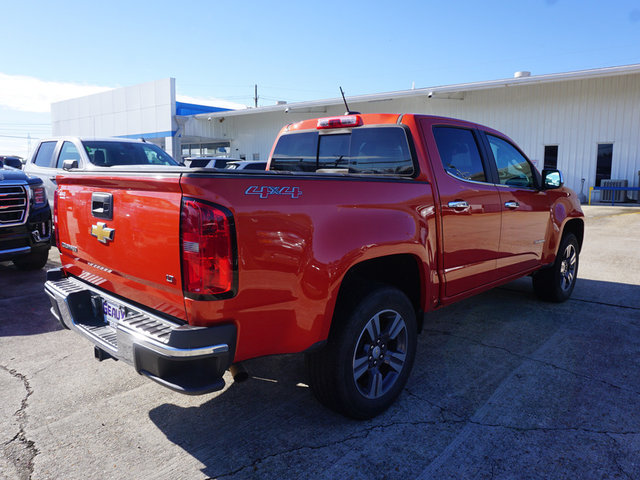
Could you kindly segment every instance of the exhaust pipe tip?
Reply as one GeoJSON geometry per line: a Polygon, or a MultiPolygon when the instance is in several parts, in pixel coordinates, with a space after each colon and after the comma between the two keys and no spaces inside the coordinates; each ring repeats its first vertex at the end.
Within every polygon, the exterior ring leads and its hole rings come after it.
{"type": "Polygon", "coordinates": [[[240,383],[245,381],[250,377],[248,372],[242,363],[234,363],[229,368],[230,373],[231,373],[235,383],[240,383]]]}

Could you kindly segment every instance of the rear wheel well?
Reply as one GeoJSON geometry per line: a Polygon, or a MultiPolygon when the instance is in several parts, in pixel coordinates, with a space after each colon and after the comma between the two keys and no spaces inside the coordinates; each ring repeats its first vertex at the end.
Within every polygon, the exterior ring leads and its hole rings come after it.
{"type": "Polygon", "coordinates": [[[339,291],[336,309],[349,307],[354,296],[359,297],[366,291],[371,289],[378,285],[383,284],[395,287],[403,292],[409,299],[415,311],[419,332],[422,328],[423,316],[421,305],[422,284],[418,259],[410,255],[392,255],[362,262],[352,267],[344,277],[339,291]]]}

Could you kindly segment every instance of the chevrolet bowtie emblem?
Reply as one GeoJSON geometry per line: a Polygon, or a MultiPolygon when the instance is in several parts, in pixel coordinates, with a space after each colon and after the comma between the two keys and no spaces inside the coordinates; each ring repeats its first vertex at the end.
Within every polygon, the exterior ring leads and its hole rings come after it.
{"type": "Polygon", "coordinates": [[[114,241],[113,240],[115,229],[106,227],[106,224],[103,222],[97,222],[97,225],[92,225],[91,230],[91,235],[97,238],[100,243],[106,244],[110,241],[114,241]]]}

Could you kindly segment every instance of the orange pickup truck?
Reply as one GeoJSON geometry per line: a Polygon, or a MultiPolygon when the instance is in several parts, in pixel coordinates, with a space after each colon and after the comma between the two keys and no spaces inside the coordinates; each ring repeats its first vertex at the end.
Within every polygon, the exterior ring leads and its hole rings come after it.
{"type": "Polygon", "coordinates": [[[495,130],[461,120],[412,114],[351,114],[303,121],[283,127],[269,157],[268,170],[229,174],[221,170],[172,167],[121,167],[109,172],[72,172],[58,176],[54,210],[62,268],[49,271],[45,288],[58,321],[93,342],[97,359],[113,357],[131,364],[136,371],[178,392],[198,394],[222,389],[224,371],[244,360],[265,355],[305,352],[309,385],[324,405],[353,418],[371,418],[386,409],[402,391],[414,362],[417,336],[428,312],[523,276],[532,275],[534,291],[543,299],[562,302],[570,296],[575,284],[584,229],[583,216],[576,194],[564,186],[559,170],[538,171],[512,140],[495,130]]]}

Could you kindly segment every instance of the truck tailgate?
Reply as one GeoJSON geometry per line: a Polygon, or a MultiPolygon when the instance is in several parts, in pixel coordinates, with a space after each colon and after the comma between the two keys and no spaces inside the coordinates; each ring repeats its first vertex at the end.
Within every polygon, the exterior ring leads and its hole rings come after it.
{"type": "Polygon", "coordinates": [[[179,172],[123,174],[119,172],[115,175],[78,174],[58,176],[57,209],[57,232],[62,264],[68,272],[98,287],[171,316],[186,320],[184,301],[182,292],[180,254],[179,248],[181,191],[179,172]]]}

